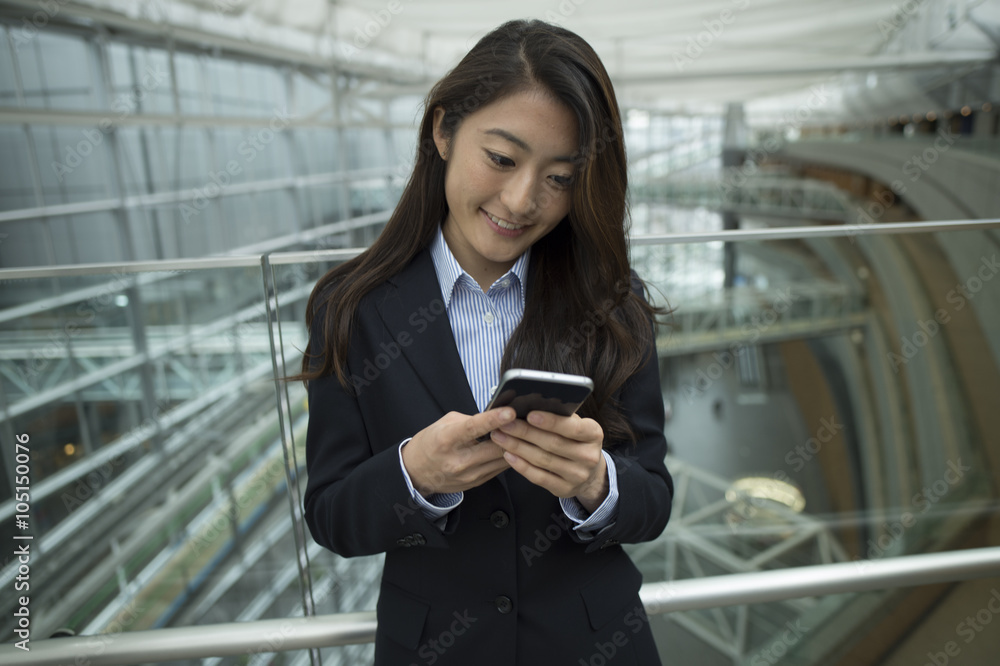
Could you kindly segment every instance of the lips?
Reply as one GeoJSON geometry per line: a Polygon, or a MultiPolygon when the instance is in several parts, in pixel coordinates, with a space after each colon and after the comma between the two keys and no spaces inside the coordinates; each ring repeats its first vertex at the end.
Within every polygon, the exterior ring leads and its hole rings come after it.
{"type": "Polygon", "coordinates": [[[504,229],[511,230],[515,230],[519,229],[523,227],[523,225],[517,225],[497,217],[487,212],[487,214],[494,223],[498,226],[504,229]]]}
{"type": "Polygon", "coordinates": [[[488,221],[490,225],[497,234],[507,237],[513,237],[518,236],[530,225],[518,225],[510,222],[502,218],[497,217],[487,211],[480,209],[488,221]]]}

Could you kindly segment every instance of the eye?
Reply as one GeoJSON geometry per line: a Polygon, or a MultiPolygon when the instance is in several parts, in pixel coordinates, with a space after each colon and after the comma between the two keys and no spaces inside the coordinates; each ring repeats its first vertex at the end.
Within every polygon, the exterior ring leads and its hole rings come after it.
{"type": "Polygon", "coordinates": [[[493,162],[497,166],[501,168],[507,168],[515,166],[514,162],[511,159],[488,150],[487,149],[486,154],[489,160],[493,162]]]}
{"type": "Polygon", "coordinates": [[[560,189],[568,189],[573,185],[574,181],[574,177],[570,176],[551,176],[552,182],[560,189]]]}

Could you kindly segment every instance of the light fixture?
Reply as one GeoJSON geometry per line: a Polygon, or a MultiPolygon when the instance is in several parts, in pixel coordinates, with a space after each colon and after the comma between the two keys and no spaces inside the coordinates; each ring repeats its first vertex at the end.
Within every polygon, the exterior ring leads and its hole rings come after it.
{"type": "Polygon", "coordinates": [[[803,512],[806,503],[804,497],[799,489],[790,483],[772,477],[746,477],[734,481],[725,494],[726,500],[732,504],[738,504],[747,502],[753,505],[758,505],[762,502],[772,502],[797,513],[803,512]]]}
{"type": "Polygon", "coordinates": [[[964,106],[961,110],[961,115],[966,117],[971,115],[971,108],[968,106],[964,106]]]}

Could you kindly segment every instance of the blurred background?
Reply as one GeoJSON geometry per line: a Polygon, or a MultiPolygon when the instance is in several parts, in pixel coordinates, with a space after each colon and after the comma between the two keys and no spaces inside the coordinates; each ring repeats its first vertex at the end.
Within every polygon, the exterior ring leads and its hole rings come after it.
{"type": "MultiPolygon", "coordinates": [[[[857,567],[917,554],[1000,546],[1000,263],[1000,0],[564,0],[499,2],[427,0],[41,0],[0,2],[0,538],[0,641],[17,642],[17,536],[31,536],[30,601],[32,642],[57,634],[100,635],[80,657],[95,663],[120,632],[366,611],[375,607],[381,558],[341,559],[313,544],[300,519],[307,407],[302,387],[273,381],[297,369],[305,343],[304,306],[312,286],[325,271],[369,245],[387,219],[412,168],[423,95],[487,31],[512,18],[540,18],[575,30],[595,47],[612,77],[626,124],[633,264],[671,308],[658,340],[671,468],[677,483],[673,520],[657,541],[628,547],[648,583],[854,561],[857,567]],[[28,436],[31,502],[14,497],[23,473],[13,445],[28,436]]],[[[658,614],[650,619],[666,664],[992,664],[1000,650],[1000,577],[658,614]]],[[[371,662],[371,644],[284,651],[281,634],[248,645],[240,656],[196,660],[206,664],[362,664],[371,662]]]]}

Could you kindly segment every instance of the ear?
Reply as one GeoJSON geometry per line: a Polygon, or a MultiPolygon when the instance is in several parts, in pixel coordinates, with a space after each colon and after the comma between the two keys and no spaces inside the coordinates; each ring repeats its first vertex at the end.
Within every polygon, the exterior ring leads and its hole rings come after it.
{"type": "Polygon", "coordinates": [[[448,154],[449,142],[442,131],[442,125],[445,114],[445,109],[441,105],[434,108],[433,125],[433,139],[439,154],[442,158],[446,160],[448,154]]]}

